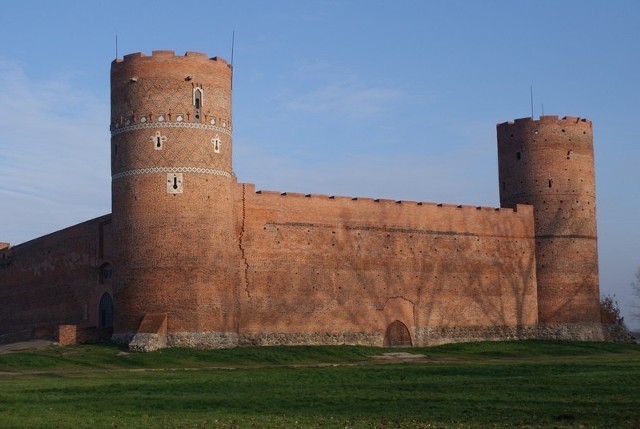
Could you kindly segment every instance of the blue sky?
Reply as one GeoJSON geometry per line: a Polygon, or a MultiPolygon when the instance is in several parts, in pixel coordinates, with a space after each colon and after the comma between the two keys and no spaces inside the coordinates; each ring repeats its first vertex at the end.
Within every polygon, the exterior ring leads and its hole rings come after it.
{"type": "Polygon", "coordinates": [[[17,244],[56,230],[110,212],[109,131],[109,65],[114,58],[117,33],[119,55],[163,49],[198,51],[230,59],[232,34],[235,30],[234,69],[234,169],[241,182],[255,183],[258,189],[498,206],[495,123],[531,115],[530,86],[534,89],[534,113],[580,116],[593,120],[596,157],[601,292],[616,295],[625,315],[629,316],[631,296],[629,285],[640,262],[640,151],[636,128],[640,114],[640,1],[621,1],[321,1],[37,1],[26,0],[2,4],[0,63],[0,240],[17,244]]]}

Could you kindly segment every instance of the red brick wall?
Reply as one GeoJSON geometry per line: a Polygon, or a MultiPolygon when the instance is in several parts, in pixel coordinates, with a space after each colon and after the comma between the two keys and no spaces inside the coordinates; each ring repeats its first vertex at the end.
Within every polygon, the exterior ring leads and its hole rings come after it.
{"type": "Polygon", "coordinates": [[[590,121],[573,117],[559,119],[555,116],[544,116],[535,121],[527,118],[497,125],[501,206],[508,207],[518,204],[534,204],[535,211],[536,251],[540,324],[599,323],[599,295],[593,142],[592,125],[590,121]]]}
{"type": "Polygon", "coordinates": [[[383,336],[388,324],[398,319],[410,327],[462,327],[531,325],[537,323],[537,311],[532,206],[518,206],[518,210],[449,206],[363,199],[294,194],[282,195],[271,192],[255,193],[253,185],[238,185],[237,202],[238,224],[243,258],[243,280],[239,292],[241,307],[240,333],[279,332],[370,332],[383,336]]]}
{"type": "Polygon", "coordinates": [[[112,293],[109,280],[99,283],[99,267],[110,255],[111,249],[107,246],[100,248],[99,233],[100,227],[108,229],[110,216],[103,216],[10,248],[11,263],[0,266],[0,341],[13,341],[38,336],[55,337],[58,324],[71,324],[85,327],[98,325],[98,308],[100,299],[104,293],[112,293]],[[105,258],[98,257],[101,252],[105,258]]]}
{"type": "Polygon", "coordinates": [[[231,189],[235,181],[231,167],[231,69],[224,60],[207,58],[204,54],[192,53],[177,57],[172,51],[155,51],[151,56],[132,54],[113,62],[111,70],[112,122],[112,195],[115,256],[114,289],[117,306],[115,333],[124,336],[135,333],[146,313],[167,313],[169,332],[236,331],[233,290],[238,281],[237,238],[234,234],[234,219],[231,189]],[[182,193],[167,192],[167,176],[174,173],[182,174],[182,193]],[[196,87],[202,90],[200,118],[196,117],[194,94],[196,87]],[[156,147],[155,136],[162,136],[161,147],[156,147]],[[217,149],[213,142],[216,137],[220,141],[217,149]]]}
{"type": "MultiPolygon", "coordinates": [[[[146,315],[166,313],[168,345],[227,346],[270,336],[270,342],[359,342],[381,344],[388,325],[397,320],[405,324],[414,343],[447,341],[447,336],[497,338],[519,334],[516,328],[542,324],[599,323],[593,155],[591,122],[574,118],[542,117],[538,122],[527,119],[498,125],[501,205],[501,209],[296,194],[256,193],[253,185],[238,184],[232,170],[231,67],[223,60],[192,52],[178,58],[172,51],[156,51],[150,56],[132,54],[111,63],[112,213],[12,248],[0,243],[0,340],[24,335],[55,335],[59,325],[76,325],[76,340],[104,334],[97,311],[101,295],[113,289],[116,337],[131,338],[146,315]],[[170,175],[181,175],[179,192],[171,187],[170,175]],[[203,94],[196,103],[196,88],[203,94]]],[[[60,335],[67,342],[72,335],[63,328],[60,335]]],[[[404,338],[401,324],[397,335],[404,338]]]]}

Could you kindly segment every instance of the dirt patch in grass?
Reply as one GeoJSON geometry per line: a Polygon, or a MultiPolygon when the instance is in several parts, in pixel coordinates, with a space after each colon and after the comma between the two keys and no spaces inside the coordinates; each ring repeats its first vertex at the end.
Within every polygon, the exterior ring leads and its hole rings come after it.
{"type": "Polygon", "coordinates": [[[8,344],[0,344],[0,354],[4,354],[14,352],[19,352],[35,350],[41,350],[58,345],[58,343],[46,340],[34,340],[32,341],[20,342],[8,344]]]}

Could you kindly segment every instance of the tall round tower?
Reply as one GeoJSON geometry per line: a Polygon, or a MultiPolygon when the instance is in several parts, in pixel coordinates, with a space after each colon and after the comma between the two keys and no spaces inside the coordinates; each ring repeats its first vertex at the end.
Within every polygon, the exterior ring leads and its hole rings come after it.
{"type": "Polygon", "coordinates": [[[232,188],[236,182],[232,169],[231,68],[225,61],[189,51],[185,56],[176,56],[173,51],[154,51],[151,56],[135,53],[113,61],[111,68],[111,112],[112,200],[114,239],[114,341],[128,341],[139,333],[166,334],[167,345],[213,347],[232,345],[236,340],[234,287],[239,282],[236,264],[237,240],[234,233],[232,188]]]}
{"type": "Polygon", "coordinates": [[[525,118],[497,125],[500,198],[501,207],[510,207],[520,204],[530,204],[534,206],[538,292],[538,316],[540,325],[591,325],[600,323],[594,168],[592,123],[588,120],[572,117],[543,116],[538,120],[525,118]]]}

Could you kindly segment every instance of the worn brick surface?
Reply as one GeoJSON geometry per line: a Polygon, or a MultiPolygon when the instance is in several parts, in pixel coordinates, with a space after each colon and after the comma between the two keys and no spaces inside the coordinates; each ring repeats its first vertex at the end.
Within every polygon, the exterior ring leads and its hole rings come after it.
{"type": "Polygon", "coordinates": [[[363,199],[265,192],[255,193],[252,185],[238,185],[243,188],[236,212],[245,214],[239,218],[244,271],[240,293],[242,333],[275,332],[363,332],[383,337],[387,326],[395,320],[400,320],[412,331],[417,327],[515,325],[532,325],[537,323],[532,210],[531,206],[517,206],[519,210],[448,206],[424,203],[363,199]]]}
{"type": "Polygon", "coordinates": [[[109,260],[111,249],[108,242],[99,240],[100,231],[109,236],[110,216],[104,216],[39,238],[4,250],[4,263],[0,265],[0,341],[6,342],[39,337],[56,338],[58,324],[78,325],[80,327],[99,326],[98,309],[101,296],[106,293],[112,294],[111,279],[99,279],[100,267],[109,260]]]}
{"type": "Polygon", "coordinates": [[[132,54],[111,63],[112,213],[14,247],[0,242],[0,341],[59,335],[62,342],[98,338],[108,332],[97,309],[101,298],[107,294],[114,299],[113,341],[129,342],[136,351],[166,347],[224,347],[253,344],[388,344],[396,337],[415,345],[462,341],[531,338],[603,339],[619,336],[602,328],[599,318],[592,129],[589,120],[545,116],[536,121],[525,119],[497,125],[501,209],[428,203],[257,191],[252,184],[238,183],[232,169],[231,67],[223,60],[196,53],[177,56],[171,51],[155,51],[150,55],[132,54]]]}
{"type": "Polygon", "coordinates": [[[599,293],[593,141],[592,125],[590,121],[574,117],[559,118],[555,116],[544,116],[535,122],[527,118],[497,125],[501,206],[507,207],[517,203],[535,205],[536,250],[539,308],[539,321],[543,324],[572,323],[599,323],[599,293]]]}
{"type": "Polygon", "coordinates": [[[192,53],[180,57],[169,51],[155,51],[151,56],[132,54],[112,63],[111,76],[112,111],[112,191],[115,252],[114,291],[118,309],[115,316],[115,333],[120,334],[135,333],[146,313],[166,313],[169,332],[236,331],[234,292],[238,276],[237,239],[234,235],[232,193],[233,179],[231,165],[231,69],[224,60],[210,59],[204,54],[192,53]],[[198,172],[183,172],[183,193],[167,193],[167,172],[185,169],[213,169],[222,174],[209,174],[198,172]],[[194,91],[197,87],[202,90],[201,118],[195,119],[194,91]],[[117,178],[117,175],[161,167],[159,172],[151,171],[117,178]],[[161,150],[156,147],[156,132],[163,138],[161,150]],[[211,140],[217,138],[220,142],[217,152],[211,140]]]}

